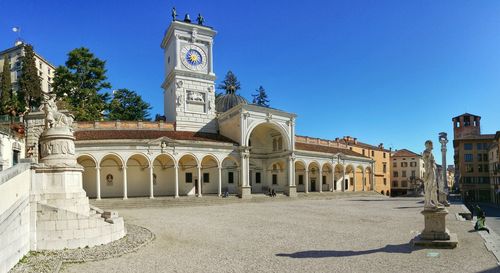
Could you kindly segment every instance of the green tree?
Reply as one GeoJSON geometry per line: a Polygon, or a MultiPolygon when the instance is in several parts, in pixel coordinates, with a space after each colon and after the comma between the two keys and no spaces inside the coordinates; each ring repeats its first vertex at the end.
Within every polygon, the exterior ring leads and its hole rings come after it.
{"type": "Polygon", "coordinates": [[[35,54],[32,46],[28,44],[24,46],[24,55],[20,57],[21,63],[21,74],[19,77],[18,82],[19,88],[17,94],[17,99],[19,103],[18,108],[18,112],[25,112],[26,110],[30,111],[38,108],[41,104],[42,97],[41,78],[37,69],[35,59],[35,54]]]}
{"type": "Polygon", "coordinates": [[[142,100],[142,97],[134,91],[126,89],[120,89],[113,91],[113,97],[109,105],[108,118],[111,120],[149,120],[149,111],[151,108],[150,104],[142,100]]]}
{"type": "Polygon", "coordinates": [[[226,91],[226,94],[233,93],[241,89],[241,85],[236,76],[231,70],[229,70],[226,75],[224,80],[219,84],[217,88],[226,91]]]}
{"type": "Polygon", "coordinates": [[[253,103],[257,105],[265,107],[269,107],[269,102],[268,97],[265,90],[261,85],[256,91],[257,93],[252,95],[253,97],[253,103]]]}
{"type": "Polygon", "coordinates": [[[107,107],[107,102],[109,99],[109,93],[98,93],[102,90],[111,88],[110,84],[107,80],[105,65],[105,61],[99,59],[88,49],[83,47],[75,49],[68,53],[68,59],[64,66],[59,66],[55,72],[53,87],[58,97],[62,99],[64,103],[73,114],[77,121],[90,121],[101,120],[107,107]]]}
{"type": "Polygon", "coordinates": [[[10,63],[10,59],[7,54],[4,57],[4,61],[2,73],[0,77],[0,109],[2,114],[9,113],[10,115],[12,103],[12,89],[11,78],[10,63]]]}

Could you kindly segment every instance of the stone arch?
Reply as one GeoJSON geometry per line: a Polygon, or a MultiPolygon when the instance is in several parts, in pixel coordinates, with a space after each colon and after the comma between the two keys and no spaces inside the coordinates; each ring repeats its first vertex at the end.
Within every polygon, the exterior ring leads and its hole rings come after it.
{"type": "Polygon", "coordinates": [[[322,191],[329,191],[333,190],[333,177],[334,171],[332,163],[326,162],[322,164],[322,170],[321,168],[322,175],[321,184],[322,182],[321,188],[322,186],[322,191]]]}
{"type": "Polygon", "coordinates": [[[194,154],[190,153],[185,153],[180,157],[178,161],[179,171],[179,190],[180,194],[187,195],[196,195],[197,193],[198,183],[199,179],[198,168],[200,166],[198,158],[194,154]]]}
{"type": "Polygon", "coordinates": [[[81,165],[84,169],[82,176],[82,187],[86,192],[88,197],[95,198],[97,197],[97,172],[96,168],[98,167],[97,159],[93,155],[89,154],[80,154],[77,158],[77,163],[81,165]]]}
{"type": "Polygon", "coordinates": [[[295,177],[297,192],[305,192],[308,185],[307,180],[309,179],[308,178],[305,172],[307,171],[307,165],[304,160],[298,159],[294,161],[295,167],[295,177]]]}
{"type": "Polygon", "coordinates": [[[175,167],[177,163],[174,157],[167,153],[163,153],[158,155],[152,160],[153,170],[153,183],[154,191],[155,195],[162,196],[175,196],[175,167]]]}
{"type": "Polygon", "coordinates": [[[363,179],[364,167],[361,165],[357,165],[355,169],[356,181],[356,190],[359,191],[363,190],[363,179]]]}
{"type": "Polygon", "coordinates": [[[336,191],[340,191],[342,190],[343,176],[344,168],[345,168],[343,164],[337,163],[334,168],[334,181],[333,190],[336,191]]]}
{"type": "Polygon", "coordinates": [[[224,158],[221,163],[222,187],[222,193],[228,192],[226,193],[236,194],[238,191],[238,187],[240,183],[240,176],[239,163],[234,157],[229,155],[224,158]]]}
{"type": "Polygon", "coordinates": [[[108,153],[102,157],[99,162],[100,170],[101,192],[101,197],[124,197],[124,169],[125,165],[123,159],[119,154],[115,153],[108,153]]]}
{"type": "Polygon", "coordinates": [[[347,164],[345,168],[344,188],[345,191],[353,190],[354,188],[354,183],[355,167],[351,164],[347,164]]]}
{"type": "Polygon", "coordinates": [[[251,125],[246,131],[244,137],[244,142],[243,142],[245,146],[250,146],[249,143],[251,136],[255,129],[256,129],[260,126],[265,126],[269,128],[277,130],[281,135],[284,142],[284,147],[286,147],[286,150],[292,150],[290,138],[289,134],[285,128],[283,126],[276,122],[272,121],[267,122],[265,121],[260,121],[262,122],[257,122],[251,125]]]}
{"type": "Polygon", "coordinates": [[[151,165],[150,160],[148,156],[142,153],[137,153],[130,155],[127,159],[126,163],[127,169],[127,188],[128,196],[133,196],[137,197],[148,196],[150,195],[150,171],[149,169],[151,165]]]}
{"type": "Polygon", "coordinates": [[[372,191],[373,189],[372,183],[373,184],[372,170],[371,166],[367,166],[365,169],[365,176],[364,183],[364,187],[366,191],[372,191]]]}
{"type": "Polygon", "coordinates": [[[284,191],[287,184],[287,179],[286,181],[287,175],[286,162],[282,159],[276,159],[267,164],[267,175],[266,179],[267,183],[265,183],[268,189],[273,189],[276,191],[280,192],[284,191]]]}
{"type": "Polygon", "coordinates": [[[321,175],[321,171],[322,165],[317,161],[312,161],[308,164],[307,168],[309,176],[309,184],[308,182],[309,187],[309,191],[319,191],[320,184],[320,180],[319,176],[321,175]]]}
{"type": "Polygon", "coordinates": [[[219,161],[217,157],[211,154],[208,154],[203,156],[200,163],[201,169],[201,190],[202,194],[209,193],[218,193],[218,170],[220,165],[219,161]]]}

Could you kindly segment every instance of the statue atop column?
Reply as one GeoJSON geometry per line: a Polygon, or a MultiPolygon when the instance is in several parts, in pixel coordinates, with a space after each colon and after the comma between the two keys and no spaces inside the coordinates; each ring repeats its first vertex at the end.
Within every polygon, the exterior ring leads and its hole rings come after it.
{"type": "Polygon", "coordinates": [[[46,129],[61,127],[66,127],[72,130],[73,118],[71,114],[67,116],[59,111],[55,101],[55,94],[44,94],[44,99],[42,107],[41,107],[45,114],[45,123],[46,129]]]}
{"type": "Polygon", "coordinates": [[[423,152],[424,170],[425,168],[424,178],[425,196],[424,209],[435,209],[442,208],[442,205],[438,202],[437,193],[437,169],[433,153],[432,154],[433,144],[431,140],[427,140],[425,143],[426,150],[423,152]]]}
{"type": "Polygon", "coordinates": [[[198,25],[203,25],[204,21],[204,17],[199,13],[197,19],[198,25]]]}
{"type": "Polygon", "coordinates": [[[177,14],[176,9],[177,8],[173,7],[171,12],[172,20],[172,21],[176,21],[177,14]]]}

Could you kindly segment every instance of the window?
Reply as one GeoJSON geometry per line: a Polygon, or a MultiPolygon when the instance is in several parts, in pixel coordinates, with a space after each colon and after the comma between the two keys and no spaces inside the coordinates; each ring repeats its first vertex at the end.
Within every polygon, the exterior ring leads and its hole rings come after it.
{"type": "Polygon", "coordinates": [[[408,187],[408,183],[405,179],[405,181],[402,181],[402,186],[403,188],[407,188],[408,187]]]}
{"type": "Polygon", "coordinates": [[[406,173],[407,175],[406,171],[402,171],[402,177],[406,177],[407,176],[406,173]]]}
{"type": "Polygon", "coordinates": [[[304,176],[303,175],[299,175],[298,178],[298,183],[299,185],[303,185],[303,180],[304,176]]]}
{"type": "Polygon", "coordinates": [[[383,158],[386,158],[386,153],[384,151],[383,156],[383,158]]]}
{"type": "Polygon", "coordinates": [[[483,158],[482,154],[477,154],[478,158],[478,160],[480,163],[483,159],[483,158]]]}
{"type": "Polygon", "coordinates": [[[484,154],[483,155],[483,159],[484,161],[488,161],[488,154],[486,153],[484,154]]]}
{"type": "Polygon", "coordinates": [[[483,166],[484,165],[480,164],[478,166],[478,172],[483,172],[483,166]]]}
{"type": "Polygon", "coordinates": [[[397,167],[397,162],[393,162],[393,167],[397,167]]]}
{"type": "Polygon", "coordinates": [[[472,173],[474,171],[473,164],[466,164],[465,167],[467,173],[472,173]]]}
{"type": "Polygon", "coordinates": [[[401,167],[408,167],[408,162],[401,162],[401,167]]]}
{"type": "Polygon", "coordinates": [[[365,155],[365,149],[362,149],[362,154],[365,155]]]}
{"type": "Polygon", "coordinates": [[[256,172],[255,176],[255,180],[257,184],[260,184],[261,182],[261,174],[260,172],[256,172]]]}
{"type": "Polygon", "coordinates": [[[185,182],[188,183],[192,183],[192,179],[193,179],[192,173],[185,173],[185,182]]]}
{"type": "Polygon", "coordinates": [[[411,177],[416,177],[416,172],[417,171],[413,170],[411,172],[411,177]]]}
{"type": "Polygon", "coordinates": [[[234,182],[234,173],[232,172],[228,172],[228,182],[229,184],[233,184],[234,182]]]}
{"type": "Polygon", "coordinates": [[[477,143],[476,148],[478,150],[482,150],[483,148],[483,144],[481,143],[477,143]]]}
{"type": "Polygon", "coordinates": [[[277,174],[273,174],[272,177],[272,184],[274,185],[278,184],[277,181],[277,174]]]}
{"type": "Polygon", "coordinates": [[[374,151],[371,151],[371,155],[373,158],[374,154],[374,151]]]}
{"type": "Polygon", "coordinates": [[[416,167],[417,165],[417,163],[415,162],[410,162],[410,167],[416,167]]]}
{"type": "Polygon", "coordinates": [[[387,179],[385,178],[383,178],[383,181],[384,185],[387,185],[387,179]]]}
{"type": "Polygon", "coordinates": [[[484,170],[484,172],[489,172],[489,165],[487,164],[485,164],[483,168],[484,170]]]}
{"type": "Polygon", "coordinates": [[[208,183],[210,182],[210,178],[209,173],[203,173],[203,181],[204,183],[208,183]]]}
{"type": "Polygon", "coordinates": [[[472,150],[472,145],[473,147],[472,143],[464,143],[464,150],[472,150]]]}
{"type": "Polygon", "coordinates": [[[398,181],[394,181],[396,180],[392,181],[392,187],[398,187],[398,181]]]}
{"type": "Polygon", "coordinates": [[[464,157],[465,162],[472,162],[473,160],[473,155],[471,154],[465,154],[464,157]]]}
{"type": "Polygon", "coordinates": [[[387,168],[386,163],[383,163],[383,173],[386,173],[387,172],[387,168]]]}
{"type": "Polygon", "coordinates": [[[394,171],[393,173],[393,177],[398,177],[398,171],[394,171]]]}
{"type": "Polygon", "coordinates": [[[322,184],[327,184],[326,180],[326,176],[322,176],[322,184]]]}

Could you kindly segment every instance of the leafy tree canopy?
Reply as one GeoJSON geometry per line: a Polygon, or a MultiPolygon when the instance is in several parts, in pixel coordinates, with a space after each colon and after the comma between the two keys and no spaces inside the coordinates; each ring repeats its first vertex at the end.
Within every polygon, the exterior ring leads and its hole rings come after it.
{"type": "Polygon", "coordinates": [[[21,63],[21,73],[18,80],[19,87],[17,97],[18,103],[18,112],[24,112],[27,110],[29,111],[37,109],[41,104],[42,98],[41,77],[36,66],[34,48],[28,44],[24,46],[24,55],[20,57],[21,63]]]}
{"type": "Polygon", "coordinates": [[[141,96],[134,91],[126,89],[118,89],[113,92],[113,97],[109,105],[108,119],[113,120],[149,120],[149,111],[151,108],[150,104],[142,100],[141,96]]]}
{"type": "Polygon", "coordinates": [[[68,55],[68,59],[64,66],[60,66],[56,69],[53,86],[58,97],[62,99],[73,114],[76,120],[85,121],[93,121],[102,119],[109,99],[109,93],[98,93],[103,89],[108,89],[112,87],[107,80],[105,65],[105,61],[99,59],[87,48],[82,47],[72,50],[68,55]]]}
{"type": "Polygon", "coordinates": [[[226,94],[233,93],[241,89],[241,85],[236,76],[231,70],[229,70],[226,75],[224,79],[217,87],[218,89],[225,90],[226,94]]]}
{"type": "Polygon", "coordinates": [[[253,97],[253,103],[257,105],[265,107],[269,107],[269,102],[268,97],[265,90],[261,85],[256,91],[257,93],[252,95],[253,97]]]}

